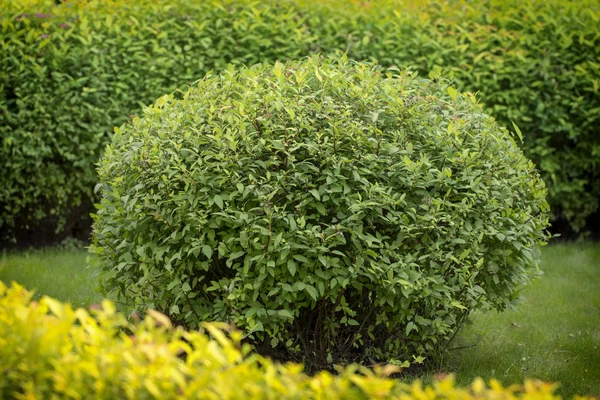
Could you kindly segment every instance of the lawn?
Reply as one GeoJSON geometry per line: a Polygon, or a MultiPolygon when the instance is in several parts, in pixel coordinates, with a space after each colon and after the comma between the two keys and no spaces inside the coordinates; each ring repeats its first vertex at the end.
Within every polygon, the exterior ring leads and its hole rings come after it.
{"type": "MultiPolygon", "coordinates": [[[[543,249],[542,269],[545,274],[524,291],[525,302],[516,310],[499,313],[493,312],[475,315],[459,335],[453,346],[459,348],[450,352],[436,373],[455,373],[460,384],[467,384],[479,375],[486,379],[495,378],[506,384],[523,382],[524,378],[536,378],[548,381],[560,382],[558,393],[568,398],[575,394],[592,394],[600,396],[600,244],[557,244],[543,249]]],[[[102,297],[94,291],[98,282],[94,270],[86,266],[86,254],[84,250],[43,250],[17,254],[11,253],[0,255],[0,280],[9,283],[14,280],[31,289],[36,289],[38,296],[46,294],[79,307],[98,302],[102,297]]],[[[423,376],[427,381],[434,373],[423,376]]]]}
{"type": "Polygon", "coordinates": [[[102,298],[96,291],[98,279],[93,268],[87,266],[86,261],[88,254],[84,249],[49,249],[45,250],[31,251],[21,253],[5,253],[0,256],[0,280],[8,284],[15,281],[28,289],[36,291],[36,298],[47,295],[79,307],[99,302],[102,298]]]}
{"type": "Polygon", "coordinates": [[[472,325],[465,326],[454,346],[474,346],[451,351],[445,368],[451,372],[455,372],[460,383],[470,382],[474,377],[495,378],[506,384],[522,382],[525,377],[536,378],[547,381],[560,382],[559,394],[569,397],[575,394],[593,394],[600,397],[600,245],[586,244],[581,245],[559,244],[544,248],[542,255],[542,269],[545,274],[523,293],[525,300],[516,311],[496,312],[474,315],[472,325]]]}

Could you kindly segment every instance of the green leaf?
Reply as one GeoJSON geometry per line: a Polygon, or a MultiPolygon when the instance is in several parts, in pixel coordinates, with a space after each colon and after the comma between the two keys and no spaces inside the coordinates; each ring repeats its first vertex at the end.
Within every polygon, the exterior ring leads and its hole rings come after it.
{"type": "Polygon", "coordinates": [[[523,135],[520,129],[514,122],[515,121],[511,121],[512,124],[515,130],[515,131],[519,138],[522,143],[523,141],[523,135]]]}
{"type": "Polygon", "coordinates": [[[465,259],[470,254],[471,250],[472,249],[466,249],[460,254],[459,259],[461,261],[465,259]]]}
{"type": "Polygon", "coordinates": [[[213,252],[211,248],[207,245],[203,245],[202,247],[202,251],[205,256],[209,259],[213,258],[212,257],[212,252],[213,252]]]}
{"type": "Polygon", "coordinates": [[[321,200],[320,196],[319,191],[315,189],[311,189],[309,192],[319,201],[321,200]]]}
{"type": "Polygon", "coordinates": [[[326,257],[322,255],[319,255],[318,258],[319,262],[324,266],[326,267],[330,264],[329,263],[326,257]]]}
{"type": "Polygon", "coordinates": [[[278,248],[277,247],[281,241],[283,236],[283,231],[278,234],[277,235],[274,240],[273,245],[274,248],[278,248]]]}
{"type": "Polygon", "coordinates": [[[290,258],[287,262],[287,266],[288,270],[292,276],[294,276],[296,272],[296,266],[297,268],[295,261],[291,259],[290,258]]]}
{"type": "Polygon", "coordinates": [[[458,301],[454,300],[452,302],[451,300],[451,305],[456,308],[463,310],[464,310],[468,309],[462,304],[458,301]]]}
{"type": "Polygon", "coordinates": [[[292,313],[288,310],[284,310],[279,310],[278,313],[281,316],[286,318],[293,319],[294,317],[292,313]]]}
{"type": "Polygon", "coordinates": [[[264,331],[264,327],[262,322],[259,321],[252,325],[251,324],[250,331],[253,332],[262,332],[264,331]]]}
{"type": "Polygon", "coordinates": [[[310,261],[304,256],[299,254],[295,254],[293,257],[293,258],[302,263],[307,263],[310,261]]]}
{"type": "Polygon", "coordinates": [[[182,282],[178,279],[176,279],[172,281],[167,285],[167,290],[170,290],[177,286],[179,286],[181,283],[182,282]]]}
{"type": "Polygon", "coordinates": [[[145,246],[138,246],[136,250],[136,253],[141,257],[145,256],[145,246]]]}
{"type": "Polygon", "coordinates": [[[316,69],[315,70],[315,75],[320,82],[322,82],[323,79],[319,72],[318,68],[316,69]]]}
{"type": "Polygon", "coordinates": [[[314,301],[317,301],[318,295],[317,289],[312,286],[306,284],[305,289],[311,297],[312,297],[314,301]]]}
{"type": "Polygon", "coordinates": [[[457,91],[456,89],[452,87],[448,87],[447,89],[447,93],[448,93],[452,100],[455,100],[457,96],[457,91]]]}
{"type": "Polygon", "coordinates": [[[246,252],[244,251],[240,251],[232,253],[231,253],[228,259],[230,260],[234,260],[243,256],[246,252]]]}
{"type": "Polygon", "coordinates": [[[409,335],[412,330],[414,330],[418,331],[418,329],[414,322],[410,321],[407,325],[405,333],[406,333],[406,336],[410,336],[409,335]]]}
{"type": "Polygon", "coordinates": [[[215,195],[213,199],[214,203],[221,209],[223,209],[223,205],[224,206],[222,197],[219,195],[215,195]]]}
{"type": "Polygon", "coordinates": [[[318,202],[316,204],[315,202],[315,207],[320,214],[324,215],[328,214],[327,213],[325,206],[322,203],[318,202]]]}

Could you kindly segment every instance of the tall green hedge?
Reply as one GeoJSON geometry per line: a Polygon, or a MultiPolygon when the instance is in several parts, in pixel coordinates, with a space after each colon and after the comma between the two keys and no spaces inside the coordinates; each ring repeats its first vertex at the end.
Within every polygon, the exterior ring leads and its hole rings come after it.
{"type": "Polygon", "coordinates": [[[424,75],[431,72],[452,75],[461,90],[477,91],[491,114],[512,129],[512,121],[526,133],[524,151],[536,163],[548,185],[551,204],[556,218],[568,221],[572,230],[584,228],[586,218],[598,209],[600,136],[596,135],[600,121],[600,35],[597,28],[600,17],[600,0],[537,0],[525,2],[514,0],[465,1],[401,0],[368,1],[314,0],[229,0],[223,1],[149,0],[129,1],[93,0],[69,1],[56,5],[51,0],[0,0],[0,236],[4,239],[44,230],[68,230],[93,196],[96,181],[95,164],[115,125],[121,125],[160,95],[189,85],[210,70],[221,71],[228,63],[243,64],[297,58],[314,52],[329,53],[344,51],[353,59],[373,59],[384,65],[412,66],[424,75]]]}

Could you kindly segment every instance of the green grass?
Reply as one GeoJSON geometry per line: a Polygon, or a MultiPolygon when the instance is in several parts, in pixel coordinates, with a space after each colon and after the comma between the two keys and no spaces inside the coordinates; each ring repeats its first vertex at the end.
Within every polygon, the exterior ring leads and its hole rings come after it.
{"type": "Polygon", "coordinates": [[[544,248],[542,255],[542,268],[544,275],[523,292],[525,300],[516,311],[492,312],[476,315],[472,318],[473,324],[465,327],[453,345],[454,347],[475,346],[452,351],[447,358],[445,371],[456,373],[458,382],[465,383],[472,381],[474,377],[495,378],[506,384],[522,382],[526,377],[561,383],[557,393],[568,398],[576,394],[589,394],[600,395],[600,246],[591,244],[558,244],[544,248]]]}
{"type": "MultiPolygon", "coordinates": [[[[600,395],[600,244],[557,244],[543,249],[542,269],[545,274],[524,291],[524,301],[517,310],[500,313],[493,312],[474,315],[472,324],[465,327],[451,346],[465,348],[451,351],[438,372],[455,373],[460,384],[470,383],[475,377],[496,378],[505,384],[522,383],[525,378],[534,378],[561,383],[557,393],[569,398],[576,394],[589,394],[600,395]]],[[[0,280],[9,283],[14,279],[29,289],[37,289],[37,296],[45,294],[78,306],[99,302],[101,298],[95,291],[97,280],[94,270],[86,267],[86,253],[82,250],[43,250],[0,256],[0,280]]],[[[420,377],[428,381],[431,377],[431,373],[420,377]]]]}
{"type": "Polygon", "coordinates": [[[64,302],[68,302],[77,307],[87,306],[91,304],[100,302],[102,298],[96,291],[98,281],[95,275],[95,270],[86,265],[87,252],[82,249],[73,250],[47,249],[48,250],[30,251],[19,253],[7,253],[0,255],[0,280],[9,285],[14,281],[22,285],[27,289],[36,291],[36,298],[47,295],[64,302]]]}

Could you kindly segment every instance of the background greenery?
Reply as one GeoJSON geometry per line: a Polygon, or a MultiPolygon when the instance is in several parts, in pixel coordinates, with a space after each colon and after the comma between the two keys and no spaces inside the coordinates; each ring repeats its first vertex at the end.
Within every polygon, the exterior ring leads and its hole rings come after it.
{"type": "Polygon", "coordinates": [[[88,214],[96,178],[94,166],[115,125],[120,125],[160,95],[187,86],[211,70],[222,71],[228,63],[251,64],[296,58],[312,53],[347,52],[350,58],[376,60],[383,65],[411,66],[425,75],[438,68],[445,75],[453,75],[460,89],[476,91],[490,112],[507,128],[517,124],[525,136],[524,151],[537,164],[549,188],[549,198],[557,224],[563,233],[584,228],[586,219],[598,209],[600,136],[596,131],[600,123],[599,0],[537,0],[529,2],[496,0],[481,2],[420,0],[415,2],[398,0],[341,2],[333,0],[201,1],[130,1],[94,0],[69,2],[56,6],[49,0],[1,0],[0,47],[5,56],[0,59],[0,174],[3,178],[0,194],[0,235],[6,241],[18,238],[23,243],[53,242],[75,231],[86,233],[81,218],[88,214]]]}

